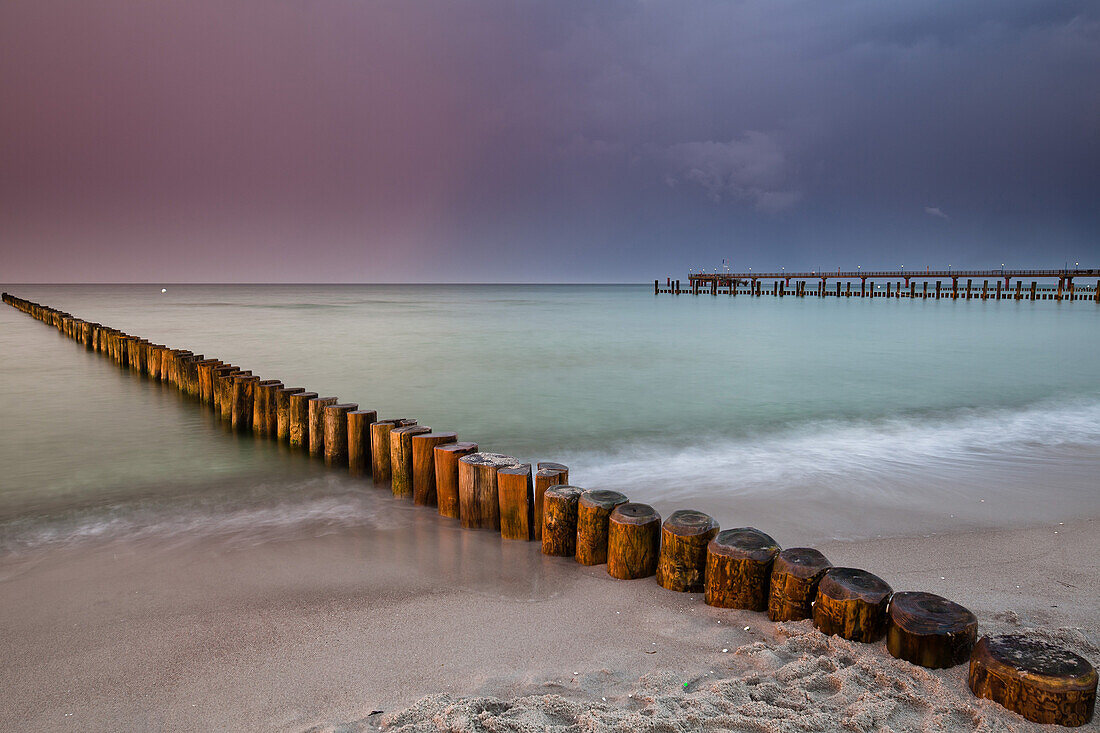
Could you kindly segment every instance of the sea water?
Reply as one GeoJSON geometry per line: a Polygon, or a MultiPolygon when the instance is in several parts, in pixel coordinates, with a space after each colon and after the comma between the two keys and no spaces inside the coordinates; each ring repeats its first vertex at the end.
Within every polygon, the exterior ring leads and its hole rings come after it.
{"type": "MultiPolygon", "coordinates": [[[[755,525],[788,546],[833,538],[865,538],[1044,524],[1100,514],[1100,308],[1091,302],[799,298],[653,295],[651,286],[415,285],[192,286],[151,284],[118,286],[8,285],[4,290],[175,348],[183,348],[392,417],[407,417],[526,462],[555,461],[569,464],[572,484],[619,490],[666,513],[683,507],[708,511],[726,527],[755,525]]],[[[213,415],[166,386],[125,370],[6,305],[0,311],[0,552],[23,552],[41,546],[133,538],[200,539],[214,534],[256,540],[397,522],[407,509],[383,491],[268,440],[231,434],[213,415]]]]}

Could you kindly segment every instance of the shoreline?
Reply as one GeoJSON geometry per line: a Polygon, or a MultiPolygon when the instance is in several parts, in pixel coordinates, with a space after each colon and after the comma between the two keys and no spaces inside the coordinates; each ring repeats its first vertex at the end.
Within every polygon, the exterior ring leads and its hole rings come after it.
{"type": "MultiPolygon", "coordinates": [[[[221,727],[273,730],[372,730],[384,721],[403,733],[433,730],[431,720],[501,715],[541,721],[532,731],[591,708],[600,725],[634,726],[634,716],[658,716],[687,725],[693,706],[711,706],[730,722],[749,676],[762,685],[794,673],[789,666],[813,668],[772,691],[802,690],[833,716],[862,720],[864,702],[890,709],[895,730],[918,730],[941,718],[959,729],[1034,729],[1033,725],[995,705],[972,697],[965,685],[965,666],[931,672],[891,659],[882,644],[856,645],[822,636],[807,622],[773,625],[764,614],[709,608],[698,594],[676,594],[660,588],[653,580],[614,581],[601,566],[584,568],[567,559],[544,557],[533,543],[503,542],[490,533],[468,532],[410,511],[411,523],[254,544],[116,541],[99,547],[49,551],[33,558],[0,558],[0,615],[8,627],[0,646],[7,663],[0,677],[7,694],[0,727],[98,730],[139,726],[175,730],[221,727]],[[904,671],[904,695],[891,683],[868,681],[874,669],[904,671]],[[690,705],[674,703],[672,680],[689,682],[690,705]],[[973,710],[973,726],[960,728],[959,710],[973,710]],[[914,701],[930,694],[939,702],[926,708],[914,701]],[[831,660],[851,660],[830,672],[831,660]]],[[[981,634],[1033,627],[1068,643],[1096,664],[1100,655],[1100,518],[1056,526],[818,544],[835,565],[854,565],[878,574],[898,590],[922,589],[948,596],[977,613],[981,634]]],[[[761,708],[760,730],[785,730],[813,710],[783,713],[782,694],[761,708]]]]}

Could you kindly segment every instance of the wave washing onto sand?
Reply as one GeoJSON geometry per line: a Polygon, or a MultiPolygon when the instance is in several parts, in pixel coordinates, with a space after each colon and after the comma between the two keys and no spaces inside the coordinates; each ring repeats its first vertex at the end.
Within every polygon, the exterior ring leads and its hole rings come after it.
{"type": "MultiPolygon", "coordinates": [[[[602,731],[672,733],[696,731],[750,731],[772,733],[843,730],[864,733],[889,730],[933,733],[1030,731],[1040,729],[991,701],[974,698],[965,687],[965,667],[932,671],[891,657],[882,644],[865,645],[821,634],[808,621],[776,624],[776,639],[744,645],[731,653],[727,671],[686,681],[672,673],[657,672],[643,675],[629,693],[609,697],[600,694],[597,674],[585,700],[553,683],[544,684],[551,692],[506,699],[439,694],[425,697],[406,710],[383,716],[376,723],[389,733],[474,733],[481,730],[502,733],[596,733],[602,731]]],[[[1080,648],[1091,647],[1078,630],[1064,629],[1051,632],[1038,630],[1028,632],[1080,648]]],[[[368,719],[332,726],[321,725],[310,732],[372,730],[368,719]]]]}
{"type": "Polygon", "coordinates": [[[1092,397],[1080,403],[1037,403],[1022,409],[958,410],[947,415],[903,417],[878,420],[809,422],[780,432],[710,440],[703,435],[690,447],[675,447],[655,443],[630,444],[612,452],[580,452],[561,457],[590,486],[617,488],[645,485],[649,500],[675,499],[712,490],[741,495],[772,492],[789,485],[877,491],[910,477],[951,479],[970,472],[994,473],[1009,480],[1027,465],[1094,465],[1100,456],[1100,401],[1092,397]]]}
{"type": "Polygon", "coordinates": [[[251,544],[308,532],[315,535],[360,527],[390,527],[401,521],[398,516],[404,508],[391,502],[370,501],[364,494],[343,493],[295,501],[287,500],[255,506],[228,507],[214,503],[208,506],[166,509],[162,506],[121,505],[98,507],[85,514],[39,522],[33,519],[10,522],[0,528],[0,554],[16,554],[47,546],[68,547],[124,539],[129,542],[157,541],[185,543],[211,539],[242,544],[251,544]]]}

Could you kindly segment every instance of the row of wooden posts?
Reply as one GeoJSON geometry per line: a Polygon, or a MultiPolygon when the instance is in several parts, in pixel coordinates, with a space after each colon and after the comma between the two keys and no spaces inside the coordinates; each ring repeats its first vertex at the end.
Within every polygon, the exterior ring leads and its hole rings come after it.
{"type": "Polygon", "coordinates": [[[886,281],[884,290],[876,290],[873,282],[868,289],[866,281],[860,281],[858,290],[853,290],[851,280],[842,284],[838,279],[834,289],[821,279],[811,291],[806,280],[796,280],[793,286],[783,279],[774,280],[769,288],[762,280],[737,281],[709,278],[690,280],[690,288],[681,289],[679,280],[668,280],[663,287],[658,280],[654,280],[654,294],[707,294],[716,295],[723,293],[731,296],[742,294],[758,297],[769,294],[778,297],[850,297],[930,299],[999,300],[1092,300],[1100,304],[1100,281],[1092,288],[1075,289],[1071,281],[1067,287],[1060,282],[1057,287],[1039,287],[1037,281],[1031,281],[1029,290],[1023,290],[1023,282],[1018,280],[1013,291],[1006,286],[1003,290],[999,279],[991,287],[988,279],[983,281],[980,289],[968,278],[964,288],[960,288],[957,280],[952,281],[950,288],[944,287],[942,281],[936,280],[931,291],[927,280],[922,282],[919,290],[916,282],[907,282],[904,287],[901,282],[886,281]],[[740,286],[738,282],[747,282],[747,286],[740,286]]]}
{"type": "Polygon", "coordinates": [[[408,418],[378,419],[377,412],[255,375],[232,364],[162,345],[4,293],[3,300],[123,367],[177,387],[181,392],[214,408],[217,415],[235,429],[282,441],[360,476],[371,476],[375,485],[459,521],[462,527],[495,530],[505,539],[540,541],[545,555],[573,558],[585,566],[605,564],[609,575],[620,580],[655,576],[659,585],[672,591],[703,593],[705,603],[714,607],[764,612],[774,621],[810,619],[821,631],[868,644],[882,639],[893,656],[933,669],[970,662],[969,684],[975,695],[990,698],[1036,722],[1081,725],[1092,719],[1098,674],[1085,658],[1023,634],[977,638],[977,619],[969,610],[940,596],[923,592],[896,592],[882,579],[862,569],[835,567],[815,548],[781,548],[770,536],[750,526],[724,530],[709,515],[693,510],[675,511],[665,521],[654,508],[611,490],[584,490],[570,484],[567,466],[545,462],[532,466],[505,455],[480,451],[476,443],[458,441],[455,432],[437,432],[408,418]]]}

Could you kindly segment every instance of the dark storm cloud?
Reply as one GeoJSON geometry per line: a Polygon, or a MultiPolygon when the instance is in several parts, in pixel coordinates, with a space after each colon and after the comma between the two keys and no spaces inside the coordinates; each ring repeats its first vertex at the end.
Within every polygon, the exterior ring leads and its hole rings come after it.
{"type": "Polygon", "coordinates": [[[1100,191],[1100,20],[1093,4],[1081,2],[657,2],[555,3],[197,0],[160,2],[19,0],[0,6],[0,188],[6,279],[382,280],[387,279],[642,279],[733,256],[738,264],[824,265],[837,261],[953,258],[980,264],[1013,256],[1022,264],[1098,256],[1096,199],[1100,191]]]}

